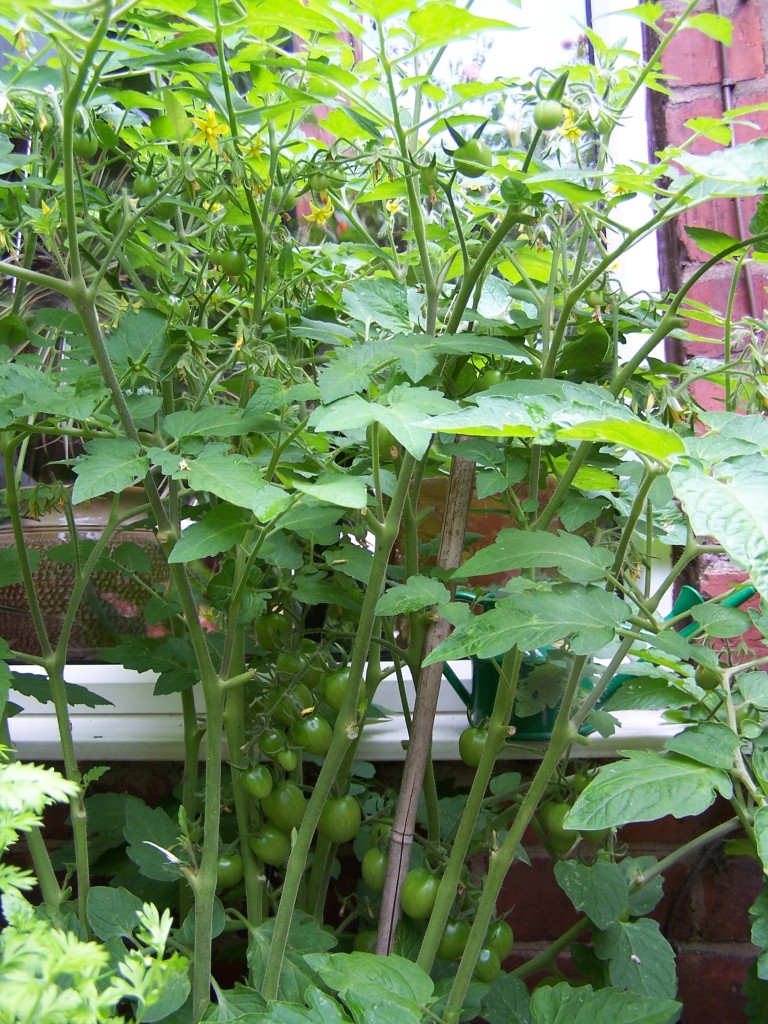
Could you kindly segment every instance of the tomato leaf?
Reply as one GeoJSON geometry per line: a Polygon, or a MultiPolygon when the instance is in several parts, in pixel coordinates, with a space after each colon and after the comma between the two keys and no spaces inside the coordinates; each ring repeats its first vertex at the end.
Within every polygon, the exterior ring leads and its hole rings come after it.
{"type": "Polygon", "coordinates": [[[564,982],[553,986],[540,987],[534,991],[531,1001],[531,1007],[535,1024],[672,1024],[680,1018],[681,1004],[670,999],[653,998],[630,991],[624,991],[614,988],[604,988],[594,992],[590,985],[573,987],[564,982]]]}
{"type": "Polygon", "coordinates": [[[412,577],[403,585],[395,585],[379,598],[376,608],[376,615],[388,615],[412,612],[438,604],[442,604],[450,600],[450,594],[447,588],[437,580],[427,577],[417,575],[412,577]]]}
{"type": "Polygon", "coordinates": [[[219,505],[205,513],[200,520],[185,528],[168,558],[169,563],[187,562],[206,557],[212,557],[235,546],[243,541],[249,528],[248,522],[239,508],[227,505],[219,505]]]}
{"type": "Polygon", "coordinates": [[[141,453],[140,446],[134,441],[125,437],[119,438],[93,440],[86,445],[86,454],[78,459],[73,468],[77,476],[73,489],[72,502],[77,504],[108,493],[119,492],[144,477],[149,467],[149,459],[141,453]]]}
{"type": "Polygon", "coordinates": [[[593,547],[583,538],[561,532],[557,535],[542,531],[524,531],[513,529],[503,529],[497,536],[494,542],[478,552],[453,573],[455,579],[533,567],[545,568],[556,567],[567,578],[575,582],[592,582],[603,579],[613,559],[611,552],[604,548],[593,547]]]}
{"type": "Polygon", "coordinates": [[[555,875],[558,883],[570,900],[576,910],[584,912],[598,928],[604,929],[618,920],[627,911],[628,899],[628,889],[627,880],[620,866],[611,862],[596,861],[590,865],[573,860],[559,860],[555,866],[555,875]]]}
{"type": "Polygon", "coordinates": [[[676,993],[677,987],[674,951],[661,932],[657,922],[648,918],[642,918],[636,921],[616,922],[603,931],[595,934],[594,946],[597,956],[609,962],[609,977],[614,986],[656,999],[672,999],[676,993]]]}
{"type": "Polygon", "coordinates": [[[625,759],[603,766],[575,803],[565,822],[567,827],[578,829],[599,829],[634,822],[656,820],[668,815],[680,818],[701,813],[713,803],[718,793],[728,800],[732,794],[732,784],[726,772],[672,754],[638,750],[622,752],[625,759]]]}

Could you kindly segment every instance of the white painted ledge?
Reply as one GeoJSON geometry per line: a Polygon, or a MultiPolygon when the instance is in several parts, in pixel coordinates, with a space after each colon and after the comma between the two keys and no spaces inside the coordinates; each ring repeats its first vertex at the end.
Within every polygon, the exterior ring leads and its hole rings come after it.
{"type": "MultiPolygon", "coordinates": [[[[183,727],[179,695],[154,696],[155,674],[141,673],[110,665],[71,665],[66,674],[67,682],[83,684],[112,702],[112,706],[71,708],[72,733],[78,758],[83,761],[181,761],[183,757],[183,727]]],[[[657,712],[617,712],[621,725],[614,736],[606,740],[594,733],[588,746],[577,745],[573,751],[575,757],[610,758],[619,750],[632,748],[657,749],[681,727],[663,722],[657,712]]],[[[8,720],[12,743],[21,758],[36,761],[61,759],[57,727],[52,705],[42,705],[32,698],[21,698],[12,693],[11,699],[22,706],[24,711],[8,720]]],[[[394,679],[383,682],[376,696],[376,704],[392,713],[388,719],[371,723],[365,728],[357,756],[370,761],[396,761],[404,759],[407,734],[394,679]]],[[[441,691],[434,733],[432,757],[439,761],[458,761],[458,736],[467,724],[465,707],[446,681],[441,691]]],[[[538,759],[547,744],[533,741],[510,742],[503,756],[508,759],[538,759]]],[[[460,679],[468,680],[469,662],[452,663],[460,679]]],[[[405,688],[413,698],[413,685],[408,677],[405,688]]],[[[197,709],[202,710],[201,696],[197,695],[197,709]]],[[[21,671],[31,671],[26,665],[21,671]]]]}

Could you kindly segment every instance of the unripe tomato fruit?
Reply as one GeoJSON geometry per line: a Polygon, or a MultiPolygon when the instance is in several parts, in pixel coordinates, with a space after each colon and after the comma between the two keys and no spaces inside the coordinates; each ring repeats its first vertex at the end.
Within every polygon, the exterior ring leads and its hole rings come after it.
{"type": "Polygon", "coordinates": [[[298,756],[295,750],[291,749],[285,749],[278,752],[276,759],[278,764],[287,772],[292,772],[298,766],[298,756]]]}
{"type": "Polygon", "coordinates": [[[506,920],[500,919],[491,924],[486,935],[485,946],[494,950],[502,962],[509,955],[513,947],[514,941],[514,935],[511,927],[506,920]]]}
{"type": "Polygon", "coordinates": [[[480,177],[494,163],[491,151],[487,145],[479,139],[471,138],[458,148],[453,154],[454,165],[459,173],[466,177],[473,178],[480,177]]]}
{"type": "Polygon", "coordinates": [[[316,715],[296,719],[291,726],[290,733],[292,742],[314,756],[324,756],[329,750],[332,739],[332,730],[328,721],[323,717],[316,715]]]}
{"type": "Polygon", "coordinates": [[[277,867],[283,865],[288,859],[291,849],[290,838],[288,834],[273,824],[267,822],[259,832],[250,838],[249,843],[251,850],[263,863],[277,867]]]}
{"type": "Polygon", "coordinates": [[[452,920],[448,919],[436,953],[438,959],[450,961],[459,959],[463,955],[471,928],[468,922],[464,920],[452,920]]]}
{"type": "Polygon", "coordinates": [[[76,156],[82,159],[90,159],[95,155],[99,147],[98,139],[94,133],[89,132],[75,132],[73,136],[72,145],[73,151],[76,156]]]}
{"type": "Polygon", "coordinates": [[[718,670],[702,665],[697,665],[695,672],[695,681],[699,687],[707,691],[713,691],[723,682],[723,676],[718,670]]]}
{"type": "Polygon", "coordinates": [[[356,933],[353,944],[353,949],[356,951],[374,953],[376,948],[377,938],[377,931],[370,929],[364,929],[356,933]]]}
{"type": "Polygon", "coordinates": [[[264,815],[276,826],[287,833],[300,826],[306,809],[307,803],[305,796],[297,784],[289,780],[283,780],[276,785],[270,794],[261,800],[261,804],[264,815]]]}
{"type": "Polygon", "coordinates": [[[403,883],[400,894],[400,903],[403,910],[408,916],[415,920],[424,920],[430,917],[434,907],[440,882],[439,878],[427,869],[422,867],[412,869],[407,875],[403,883]]]}
{"type": "Polygon", "coordinates": [[[483,947],[479,952],[478,957],[473,972],[474,976],[481,982],[490,983],[498,976],[501,970],[501,965],[499,957],[494,949],[487,947],[483,947]]]}
{"type": "Polygon", "coordinates": [[[506,378],[503,372],[497,369],[489,369],[479,376],[472,389],[471,393],[474,394],[487,390],[492,387],[505,382],[506,378]]]}
{"type": "Polygon", "coordinates": [[[309,175],[308,182],[309,188],[316,193],[322,193],[326,191],[329,185],[329,179],[324,173],[317,171],[309,175]]]}
{"type": "Polygon", "coordinates": [[[245,273],[248,265],[247,256],[242,252],[232,249],[224,252],[221,259],[221,268],[227,276],[238,277],[245,273]]]}
{"type": "Polygon", "coordinates": [[[222,889],[230,888],[239,883],[243,876],[243,863],[241,853],[232,853],[230,854],[221,854],[217,861],[217,886],[222,889]]]}
{"type": "Polygon", "coordinates": [[[255,628],[257,641],[260,647],[267,651],[276,652],[285,646],[291,631],[291,625],[289,619],[280,613],[272,612],[264,615],[256,621],[255,628]]]}
{"type": "Polygon", "coordinates": [[[549,843],[554,851],[559,854],[564,854],[569,851],[580,834],[577,830],[566,828],[563,823],[565,816],[570,812],[570,805],[564,802],[555,802],[543,803],[538,812],[539,822],[547,837],[549,843]]]}
{"type": "Polygon", "coordinates": [[[158,183],[152,175],[145,173],[137,174],[134,180],[133,186],[135,192],[138,197],[143,198],[149,197],[153,195],[158,191],[159,187],[158,183]]]}
{"type": "Polygon", "coordinates": [[[481,728],[470,726],[460,733],[459,742],[459,751],[461,760],[470,767],[476,768],[479,764],[488,736],[488,730],[481,728]]]}
{"type": "Polygon", "coordinates": [[[386,852],[377,847],[373,847],[366,851],[361,863],[361,875],[364,882],[373,892],[380,894],[384,888],[388,860],[386,852]]]}
{"type": "Polygon", "coordinates": [[[537,102],[534,107],[533,117],[535,126],[542,131],[548,131],[557,128],[563,120],[564,114],[564,109],[562,105],[559,101],[552,99],[544,99],[537,102]]]}
{"type": "Polygon", "coordinates": [[[285,749],[286,743],[285,736],[281,731],[274,729],[268,729],[261,737],[259,741],[259,745],[262,752],[269,757],[273,758],[285,749]]]}
{"type": "Polygon", "coordinates": [[[348,669],[340,669],[331,672],[325,673],[322,678],[320,685],[320,691],[325,702],[336,712],[340,710],[349,681],[349,673],[348,669]]]}
{"type": "Polygon", "coordinates": [[[302,683],[295,683],[291,686],[281,689],[275,703],[272,708],[272,718],[281,725],[289,727],[300,717],[302,711],[314,705],[314,699],[308,687],[302,683]]]}
{"type": "Polygon", "coordinates": [[[273,789],[274,783],[272,775],[268,768],[264,765],[258,764],[251,767],[242,773],[242,784],[247,793],[255,799],[260,800],[269,795],[273,789]]]}
{"type": "Polygon", "coordinates": [[[340,844],[352,840],[359,830],[362,819],[362,813],[358,801],[351,795],[330,798],[325,804],[318,820],[317,830],[319,834],[336,844],[340,844]]]}

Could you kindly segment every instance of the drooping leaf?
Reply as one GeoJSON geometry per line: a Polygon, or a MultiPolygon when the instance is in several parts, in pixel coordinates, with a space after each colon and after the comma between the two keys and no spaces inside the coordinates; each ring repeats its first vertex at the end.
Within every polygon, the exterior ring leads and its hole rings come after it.
{"type": "Polygon", "coordinates": [[[556,567],[566,578],[575,582],[586,583],[603,579],[614,557],[608,549],[591,546],[584,538],[562,532],[555,534],[543,531],[525,531],[513,529],[503,529],[497,536],[495,541],[475,554],[453,573],[456,579],[534,567],[545,568],[556,567]]]}
{"type": "Polygon", "coordinates": [[[679,818],[702,813],[713,803],[718,793],[728,800],[732,794],[732,784],[726,772],[671,754],[637,750],[623,752],[624,759],[601,767],[596,776],[576,801],[566,820],[566,827],[580,829],[598,829],[625,824],[631,821],[651,821],[670,815],[679,818]]]}

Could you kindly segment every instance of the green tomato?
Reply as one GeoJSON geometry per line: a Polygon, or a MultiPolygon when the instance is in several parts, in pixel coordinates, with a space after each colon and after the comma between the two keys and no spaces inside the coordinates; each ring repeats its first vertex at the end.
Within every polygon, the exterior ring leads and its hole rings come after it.
{"type": "Polygon", "coordinates": [[[103,227],[111,234],[116,234],[121,226],[123,218],[122,208],[119,203],[110,207],[104,207],[99,212],[99,219],[103,227]]]}
{"type": "Polygon", "coordinates": [[[325,702],[336,712],[340,710],[349,682],[349,672],[346,668],[332,671],[324,674],[320,683],[320,691],[325,702]]]}
{"type": "Polygon", "coordinates": [[[487,932],[484,945],[488,948],[493,949],[502,962],[509,955],[513,947],[514,941],[514,935],[511,927],[506,920],[501,919],[492,923],[487,932]]]}
{"type": "Polygon", "coordinates": [[[270,758],[275,758],[286,746],[286,736],[280,731],[273,728],[266,731],[261,737],[259,741],[259,745],[262,752],[270,758]]]}
{"type": "Polygon", "coordinates": [[[273,824],[267,822],[258,833],[250,838],[249,843],[251,850],[263,863],[273,866],[281,866],[288,860],[291,850],[290,836],[284,831],[273,824]]]}
{"type": "Polygon", "coordinates": [[[463,955],[470,932],[470,924],[465,920],[449,920],[446,923],[436,954],[439,959],[449,961],[457,960],[463,955]]]}
{"type": "Polygon", "coordinates": [[[567,828],[563,825],[564,819],[571,809],[569,803],[553,801],[543,804],[538,811],[538,819],[550,845],[557,854],[564,854],[568,852],[579,837],[579,831],[567,828]]]}
{"type": "Polygon", "coordinates": [[[356,933],[353,944],[353,949],[356,951],[374,953],[376,948],[377,938],[377,931],[369,929],[364,929],[356,933]]]}
{"type": "Polygon", "coordinates": [[[594,307],[599,307],[604,305],[604,297],[601,291],[594,289],[590,289],[584,294],[584,299],[587,304],[594,307]]]}
{"type": "Polygon", "coordinates": [[[242,773],[242,784],[247,793],[255,799],[260,800],[269,795],[273,789],[274,783],[272,774],[266,766],[261,764],[257,764],[252,766],[242,773]]]}
{"type": "Polygon", "coordinates": [[[721,672],[715,669],[702,665],[697,665],[695,672],[695,681],[698,686],[707,691],[712,691],[718,688],[723,682],[723,676],[721,672]]]}
{"type": "Polygon", "coordinates": [[[488,736],[488,729],[470,726],[460,733],[459,742],[459,752],[461,760],[470,767],[476,768],[480,762],[488,736]]]}
{"type": "Polygon", "coordinates": [[[425,920],[429,918],[434,907],[441,879],[425,868],[421,867],[412,869],[407,875],[403,883],[400,894],[400,903],[403,910],[408,916],[415,920],[425,920]]]}
{"type": "Polygon", "coordinates": [[[562,123],[564,116],[564,109],[562,105],[558,100],[550,99],[542,99],[535,104],[533,114],[534,123],[539,130],[548,131],[555,129],[562,123]]]}
{"type": "Polygon", "coordinates": [[[473,178],[480,177],[494,163],[491,151],[487,145],[479,139],[471,138],[458,148],[453,154],[454,165],[459,173],[466,177],[473,178]]]}
{"type": "Polygon", "coordinates": [[[438,169],[435,157],[430,163],[420,168],[419,173],[420,178],[423,188],[428,191],[432,189],[436,186],[438,179],[438,169]]]}
{"type": "Polygon", "coordinates": [[[490,983],[498,976],[501,970],[500,958],[494,949],[488,947],[484,947],[480,949],[476,963],[473,972],[474,976],[481,982],[490,983]]]}
{"type": "Polygon", "coordinates": [[[222,889],[231,888],[240,882],[243,877],[243,861],[240,853],[232,853],[230,854],[221,854],[218,859],[217,864],[217,886],[222,889]]]}
{"type": "Polygon", "coordinates": [[[602,846],[612,834],[613,828],[609,828],[589,830],[579,830],[583,840],[595,846],[602,846]]]}
{"type": "Polygon", "coordinates": [[[270,822],[287,833],[300,826],[307,806],[307,801],[303,793],[297,784],[289,780],[283,780],[278,783],[271,792],[261,802],[262,810],[270,822]]]}
{"type": "Polygon", "coordinates": [[[238,277],[245,273],[248,265],[248,260],[246,254],[238,250],[232,249],[224,252],[221,259],[221,267],[224,273],[232,277],[238,277]]]}
{"type": "Polygon", "coordinates": [[[325,804],[319,818],[317,828],[318,833],[333,843],[339,844],[350,841],[354,838],[360,827],[362,819],[362,812],[358,802],[352,795],[346,795],[330,798],[325,804]]]}
{"type": "Polygon", "coordinates": [[[385,819],[374,822],[371,827],[371,845],[378,846],[388,845],[390,840],[393,821],[390,819],[385,819]]]}
{"type": "Polygon", "coordinates": [[[314,706],[314,699],[308,687],[302,683],[294,683],[293,685],[279,690],[276,702],[272,709],[272,718],[281,725],[288,727],[292,726],[301,715],[302,711],[314,706]]]}
{"type": "Polygon", "coordinates": [[[383,892],[386,877],[388,858],[385,851],[373,845],[365,854],[361,863],[361,873],[364,883],[374,892],[379,894],[383,892]]]}
{"type": "Polygon", "coordinates": [[[90,159],[95,155],[99,147],[98,139],[93,132],[87,131],[85,132],[76,132],[73,134],[72,147],[74,154],[81,159],[90,159]]]}
{"type": "Polygon", "coordinates": [[[275,652],[285,647],[291,632],[291,622],[286,616],[276,612],[272,612],[264,615],[256,621],[255,628],[256,636],[259,646],[266,651],[275,652]]]}
{"type": "Polygon", "coordinates": [[[489,369],[479,376],[472,389],[473,394],[488,390],[490,388],[505,382],[507,378],[501,370],[497,369],[489,369]]]}
{"type": "Polygon", "coordinates": [[[312,755],[322,757],[327,753],[331,745],[333,732],[329,722],[321,716],[312,714],[306,717],[297,719],[291,726],[290,733],[292,742],[312,755]]]}
{"type": "Polygon", "coordinates": [[[214,248],[209,251],[208,255],[211,264],[216,267],[221,267],[222,262],[225,250],[218,248],[214,248]]]}
{"type": "Polygon", "coordinates": [[[290,773],[295,770],[298,764],[298,756],[295,750],[291,749],[284,749],[277,754],[277,762],[285,771],[290,773]]]}
{"type": "Polygon", "coordinates": [[[298,652],[290,651],[280,651],[275,660],[275,668],[278,674],[288,675],[293,678],[300,674],[304,666],[304,660],[298,652]]]}
{"type": "Polygon", "coordinates": [[[329,179],[323,172],[316,171],[310,175],[307,182],[310,190],[316,193],[324,193],[328,189],[329,183],[329,179]]]}
{"type": "Polygon", "coordinates": [[[159,185],[156,179],[152,175],[145,173],[141,173],[135,176],[133,185],[136,195],[141,198],[146,198],[155,194],[159,190],[159,185]]]}
{"type": "Polygon", "coordinates": [[[166,201],[159,201],[152,208],[152,214],[165,221],[170,221],[174,218],[177,207],[174,203],[166,201]]]}

